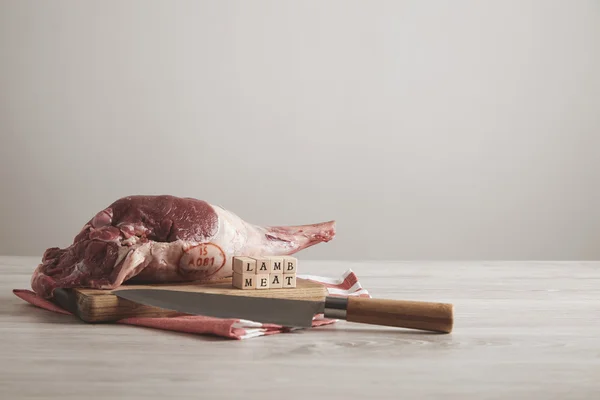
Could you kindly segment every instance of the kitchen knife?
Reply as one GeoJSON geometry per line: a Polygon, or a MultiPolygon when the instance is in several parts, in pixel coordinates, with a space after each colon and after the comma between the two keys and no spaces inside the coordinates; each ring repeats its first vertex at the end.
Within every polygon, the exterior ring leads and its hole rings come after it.
{"type": "Polygon", "coordinates": [[[265,323],[271,323],[288,327],[311,327],[313,318],[317,314],[323,314],[325,318],[339,319],[359,323],[406,328],[446,333],[451,333],[453,326],[453,304],[357,297],[338,297],[328,296],[322,301],[316,301],[240,296],[156,289],[120,289],[111,292],[118,297],[138,303],[184,313],[221,318],[233,318],[265,323]]]}

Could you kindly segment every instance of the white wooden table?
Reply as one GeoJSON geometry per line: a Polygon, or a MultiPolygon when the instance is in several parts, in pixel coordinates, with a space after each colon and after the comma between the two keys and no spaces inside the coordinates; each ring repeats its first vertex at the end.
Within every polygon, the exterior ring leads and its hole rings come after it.
{"type": "Polygon", "coordinates": [[[170,398],[219,399],[223,398],[298,399],[324,398],[329,399],[371,398],[404,399],[600,399],[600,263],[517,262],[505,263],[467,262],[364,262],[356,263],[301,261],[300,272],[336,277],[349,268],[356,272],[365,288],[375,297],[451,302],[455,305],[455,329],[452,334],[442,335],[340,322],[334,325],[311,330],[238,341],[120,325],[88,325],[72,317],[49,312],[32,306],[13,295],[12,288],[29,288],[29,278],[39,258],[0,257],[0,356],[0,399],[48,398],[53,399],[162,399],[170,398]]]}

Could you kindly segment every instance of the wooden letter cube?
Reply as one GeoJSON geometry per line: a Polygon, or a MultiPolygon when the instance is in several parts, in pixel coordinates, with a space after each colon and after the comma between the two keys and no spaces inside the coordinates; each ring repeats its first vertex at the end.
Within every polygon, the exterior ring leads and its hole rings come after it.
{"type": "Polygon", "coordinates": [[[239,289],[246,290],[252,290],[256,289],[257,275],[252,272],[245,274],[234,272],[232,280],[233,286],[239,289]]]}
{"type": "Polygon", "coordinates": [[[286,256],[284,259],[283,268],[283,273],[286,274],[296,274],[297,268],[297,259],[293,257],[286,256]]]}
{"type": "Polygon", "coordinates": [[[265,257],[266,258],[255,258],[256,262],[256,274],[267,274],[271,273],[272,264],[270,259],[265,257]]]}
{"type": "Polygon", "coordinates": [[[233,272],[237,273],[242,274],[254,273],[256,268],[256,260],[252,258],[248,257],[233,257],[233,272]]]}
{"type": "Polygon", "coordinates": [[[279,273],[283,273],[283,261],[284,261],[283,257],[269,257],[271,262],[271,269],[270,273],[275,273],[275,274],[279,273]]]}
{"type": "Polygon", "coordinates": [[[255,275],[256,283],[256,289],[259,290],[265,289],[269,289],[270,285],[270,275],[268,274],[257,274],[255,275]]]}
{"type": "Polygon", "coordinates": [[[283,286],[283,274],[279,273],[273,273],[271,274],[270,275],[270,288],[282,288],[283,286]]]}
{"type": "Polygon", "coordinates": [[[295,288],[296,286],[296,274],[285,274],[281,277],[283,277],[283,288],[295,288]]]}

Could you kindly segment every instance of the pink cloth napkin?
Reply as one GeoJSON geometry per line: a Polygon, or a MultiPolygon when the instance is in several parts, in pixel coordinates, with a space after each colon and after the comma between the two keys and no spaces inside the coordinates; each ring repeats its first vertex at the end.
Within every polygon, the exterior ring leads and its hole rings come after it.
{"type": "MultiPolygon", "coordinates": [[[[192,315],[170,317],[140,317],[128,318],[117,321],[117,323],[174,331],[217,336],[225,338],[240,340],[275,334],[289,332],[295,329],[273,324],[267,324],[241,319],[225,319],[192,315]]],[[[357,277],[352,270],[348,270],[338,278],[331,278],[312,275],[304,275],[298,274],[298,278],[310,280],[324,285],[327,289],[330,296],[336,296],[345,297],[349,296],[370,297],[368,291],[363,289],[357,277]]],[[[54,312],[69,315],[74,315],[52,302],[40,297],[34,291],[23,289],[14,289],[13,293],[20,298],[33,305],[54,312]]],[[[327,319],[320,315],[316,315],[313,320],[313,327],[321,326],[336,323],[336,319],[327,319]]]]}

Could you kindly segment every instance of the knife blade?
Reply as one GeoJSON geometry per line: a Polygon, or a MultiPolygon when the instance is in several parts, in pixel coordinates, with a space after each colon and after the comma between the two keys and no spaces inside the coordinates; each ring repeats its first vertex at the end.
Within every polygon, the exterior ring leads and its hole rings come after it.
{"type": "Polygon", "coordinates": [[[453,328],[453,320],[454,308],[452,304],[400,300],[328,296],[322,301],[315,301],[242,296],[157,289],[119,289],[111,292],[120,298],[146,305],[193,315],[201,315],[220,318],[235,318],[290,327],[308,328],[312,326],[313,317],[320,313],[326,318],[338,319],[360,323],[423,330],[450,334],[453,328]]]}
{"type": "Polygon", "coordinates": [[[220,318],[237,318],[266,323],[271,323],[293,327],[311,327],[313,316],[323,311],[323,303],[312,301],[296,301],[288,299],[280,299],[276,301],[270,298],[243,296],[234,296],[209,293],[202,293],[171,290],[139,289],[112,290],[113,295],[138,303],[188,314],[201,315],[220,318]]]}

